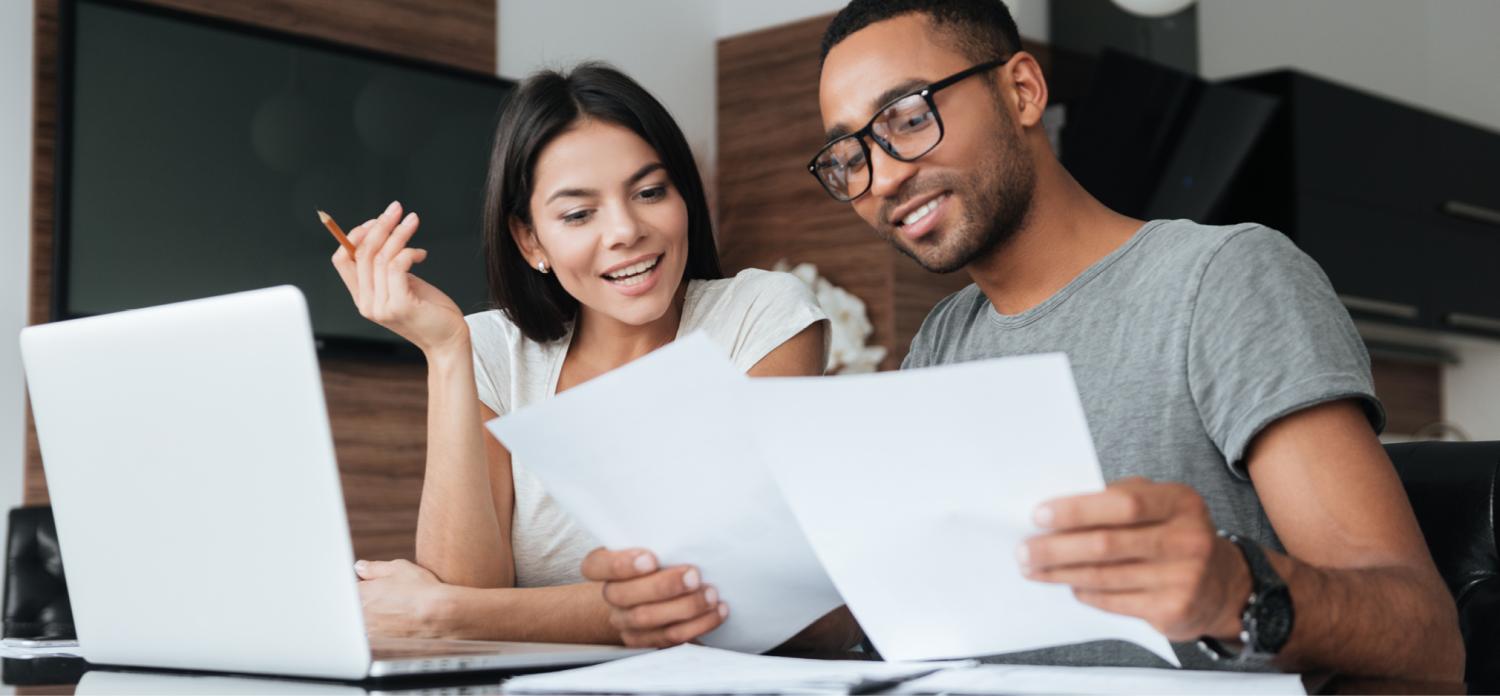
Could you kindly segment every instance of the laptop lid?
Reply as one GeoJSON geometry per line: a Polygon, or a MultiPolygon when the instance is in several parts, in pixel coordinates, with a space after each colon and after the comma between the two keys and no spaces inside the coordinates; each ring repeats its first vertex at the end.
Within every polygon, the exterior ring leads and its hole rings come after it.
{"type": "Polygon", "coordinates": [[[365,676],[371,659],[352,564],[354,560],[305,299],[296,288],[285,286],[27,328],[21,334],[22,355],[82,653],[92,663],[358,679],[365,676]]]}

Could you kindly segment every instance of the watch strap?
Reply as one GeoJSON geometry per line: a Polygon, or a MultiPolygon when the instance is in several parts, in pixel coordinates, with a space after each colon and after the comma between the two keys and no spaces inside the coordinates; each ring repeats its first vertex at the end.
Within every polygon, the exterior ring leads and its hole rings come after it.
{"type": "Polygon", "coordinates": [[[1219,640],[1210,636],[1202,636],[1197,642],[1199,649],[1215,661],[1222,661],[1250,667],[1263,667],[1269,665],[1276,654],[1256,650],[1256,636],[1251,635],[1251,612],[1254,608],[1254,604],[1270,590],[1285,587],[1285,583],[1272,565],[1258,543],[1221,530],[1218,534],[1231,542],[1239,549],[1247,564],[1251,580],[1251,593],[1241,614],[1240,649],[1234,650],[1219,640]]]}
{"type": "Polygon", "coordinates": [[[1252,595],[1262,595],[1272,588],[1285,585],[1259,544],[1233,534],[1223,535],[1238,547],[1248,564],[1252,583],[1252,595]]]}

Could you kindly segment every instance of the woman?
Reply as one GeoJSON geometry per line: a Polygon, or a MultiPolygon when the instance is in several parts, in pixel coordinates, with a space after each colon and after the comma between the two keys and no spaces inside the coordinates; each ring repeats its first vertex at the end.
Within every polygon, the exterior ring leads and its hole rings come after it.
{"type": "MultiPolygon", "coordinates": [[[[419,219],[396,204],[349,234],[358,248],[354,258],[340,248],[332,260],[362,313],[420,347],[429,365],[428,452],[416,541],[416,562],[359,562],[368,630],[386,635],[664,645],[693,640],[727,620],[728,604],[694,568],[641,566],[639,582],[674,583],[683,591],[669,601],[634,604],[584,580],[579,564],[597,543],[556,507],[533,475],[481,426],[483,422],[590,380],[691,332],[704,330],[751,376],[819,375],[826,359],[826,318],[805,286],[787,274],[750,270],[722,279],[702,185],[686,141],[664,108],[629,77],[602,65],[583,65],[567,75],[544,71],[525,82],[509,100],[499,123],[487,186],[484,245],[493,310],[465,317],[449,297],[409,272],[427,253],[409,246],[419,219]]],[[[806,634],[813,645],[845,645],[853,622],[838,612],[806,634]]]]}

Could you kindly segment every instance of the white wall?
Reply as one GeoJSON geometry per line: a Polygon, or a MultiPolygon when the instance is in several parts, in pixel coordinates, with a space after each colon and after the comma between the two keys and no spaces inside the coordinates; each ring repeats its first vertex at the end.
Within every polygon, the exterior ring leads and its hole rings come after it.
{"type": "Polygon", "coordinates": [[[715,55],[720,11],[719,3],[699,0],[498,0],[498,73],[507,78],[520,79],[541,68],[566,68],[584,59],[606,60],[638,81],[667,107],[679,124],[699,160],[706,181],[711,181],[716,147],[715,55]]]}
{"type": "MultiPolygon", "coordinates": [[[[1500,132],[1500,17],[1500,3],[1493,0],[1317,0],[1198,0],[1200,67],[1205,77],[1215,78],[1289,66],[1500,132]]],[[[1457,355],[1461,363],[1444,370],[1444,416],[1477,439],[1500,439],[1500,341],[1440,337],[1439,341],[1457,355]]]]}
{"type": "Polygon", "coordinates": [[[1045,42],[1050,39],[1049,0],[1004,0],[1017,24],[1020,33],[1023,37],[1045,42]]]}
{"type": "MultiPolygon", "coordinates": [[[[746,33],[819,15],[836,12],[846,4],[846,0],[717,0],[720,6],[719,36],[723,37],[746,33]]],[[[1029,38],[1044,40],[1049,36],[1048,0],[1004,0],[1015,18],[1022,35],[1029,38]]]]}
{"type": "MultiPolygon", "coordinates": [[[[586,58],[606,60],[633,77],[662,101],[678,122],[698,158],[706,181],[712,183],[716,157],[716,40],[836,11],[846,3],[840,0],[498,0],[498,74],[518,80],[541,68],[564,68],[586,58]]],[[[1047,0],[1007,0],[1024,36],[1046,40],[1048,24],[1047,0]]]]}
{"type": "Polygon", "coordinates": [[[26,322],[29,291],[31,151],[33,87],[33,0],[10,0],[0,3],[0,179],[0,512],[21,503],[24,471],[24,389],[17,337],[26,322]]]}
{"type": "Polygon", "coordinates": [[[1442,383],[1445,419],[1460,426],[1471,438],[1485,440],[1500,440],[1500,342],[1463,337],[1447,337],[1446,341],[1462,362],[1458,365],[1445,369],[1442,383]]]}

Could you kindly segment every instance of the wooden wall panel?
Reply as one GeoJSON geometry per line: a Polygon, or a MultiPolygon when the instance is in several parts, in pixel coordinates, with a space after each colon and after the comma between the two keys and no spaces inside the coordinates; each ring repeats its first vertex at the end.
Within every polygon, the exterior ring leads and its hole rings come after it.
{"type": "MultiPolygon", "coordinates": [[[[323,379],[356,555],[368,559],[411,557],[425,452],[426,373],[423,365],[349,360],[323,360],[323,379]]],[[[488,0],[148,0],[154,4],[491,74],[496,70],[496,1],[488,0]]],[[[36,87],[33,179],[31,323],[50,320],[53,213],[53,151],[56,135],[57,0],[36,0],[36,87]]],[[[44,505],[48,500],[40,456],[28,413],[27,456],[24,502],[44,505]]]]}
{"type": "MultiPolygon", "coordinates": [[[[890,249],[855,214],[850,206],[832,201],[802,166],[824,141],[817,98],[818,42],[829,18],[819,17],[718,42],[718,158],[719,246],[726,273],[750,267],[769,268],[778,260],[815,263],[821,274],[866,302],[873,328],[872,342],[890,346],[894,337],[894,311],[889,299],[894,291],[890,249]]],[[[892,355],[885,366],[895,365],[892,355]]]]}
{"type": "Polygon", "coordinates": [[[149,3],[277,30],[467,69],[486,74],[496,74],[497,0],[143,0],[149,3]]]}
{"type": "MultiPolygon", "coordinates": [[[[29,324],[49,322],[52,281],[55,146],[57,130],[57,98],[58,4],[56,0],[35,0],[33,153],[32,202],[31,206],[32,230],[29,324]]],[[[22,504],[35,505],[47,503],[46,483],[28,401],[26,429],[26,454],[22,504]]]]}
{"type": "Polygon", "coordinates": [[[1427,426],[1432,426],[1442,421],[1442,365],[1437,363],[1408,361],[1376,356],[1372,358],[1371,367],[1377,396],[1385,407],[1387,415],[1386,434],[1413,436],[1427,426]]]}

